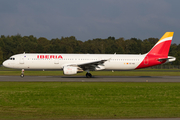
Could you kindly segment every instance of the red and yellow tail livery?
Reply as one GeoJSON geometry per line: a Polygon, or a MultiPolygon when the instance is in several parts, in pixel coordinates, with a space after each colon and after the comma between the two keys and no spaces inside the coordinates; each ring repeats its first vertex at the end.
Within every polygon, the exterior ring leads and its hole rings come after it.
{"type": "Polygon", "coordinates": [[[175,59],[174,57],[170,57],[170,55],[168,58],[169,48],[170,50],[171,43],[173,36],[174,32],[166,32],[161,38],[154,46],[146,55],[144,59],[140,65],[135,69],[138,69],[148,67],[156,65],[159,65],[168,61],[171,61],[171,59],[175,59]]]}
{"type": "Polygon", "coordinates": [[[148,54],[157,55],[164,56],[162,57],[167,57],[169,52],[170,47],[174,32],[166,32],[156,44],[150,51],[148,54]]]}

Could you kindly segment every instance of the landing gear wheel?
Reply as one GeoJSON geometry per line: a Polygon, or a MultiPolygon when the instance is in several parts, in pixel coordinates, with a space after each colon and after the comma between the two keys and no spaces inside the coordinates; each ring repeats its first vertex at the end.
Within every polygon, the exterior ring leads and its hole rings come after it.
{"type": "Polygon", "coordinates": [[[22,69],[20,77],[23,78],[24,76],[24,69],[22,69]]]}
{"type": "Polygon", "coordinates": [[[24,74],[21,74],[20,77],[23,78],[24,76],[24,74]]]}
{"type": "Polygon", "coordinates": [[[86,77],[88,78],[92,78],[92,74],[90,73],[86,73],[86,77]]]}

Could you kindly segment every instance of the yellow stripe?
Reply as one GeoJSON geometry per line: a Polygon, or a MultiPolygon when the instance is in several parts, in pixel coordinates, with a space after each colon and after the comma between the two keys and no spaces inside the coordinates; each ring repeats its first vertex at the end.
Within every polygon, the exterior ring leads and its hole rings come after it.
{"type": "Polygon", "coordinates": [[[171,37],[173,36],[174,32],[166,32],[161,38],[158,42],[166,38],[171,37]]]}

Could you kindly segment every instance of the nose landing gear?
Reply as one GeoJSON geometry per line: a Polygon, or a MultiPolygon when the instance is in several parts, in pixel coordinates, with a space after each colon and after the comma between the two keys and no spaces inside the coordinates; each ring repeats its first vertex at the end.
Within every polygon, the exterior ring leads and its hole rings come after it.
{"type": "Polygon", "coordinates": [[[20,77],[23,78],[24,76],[24,69],[22,69],[22,71],[20,77]]]}

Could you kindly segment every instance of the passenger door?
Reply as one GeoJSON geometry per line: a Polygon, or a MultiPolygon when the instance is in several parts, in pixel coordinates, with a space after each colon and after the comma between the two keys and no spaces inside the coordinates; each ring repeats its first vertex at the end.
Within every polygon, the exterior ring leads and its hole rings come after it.
{"type": "Polygon", "coordinates": [[[24,64],[24,57],[26,56],[22,55],[20,57],[20,61],[19,62],[20,64],[24,64]]]}

